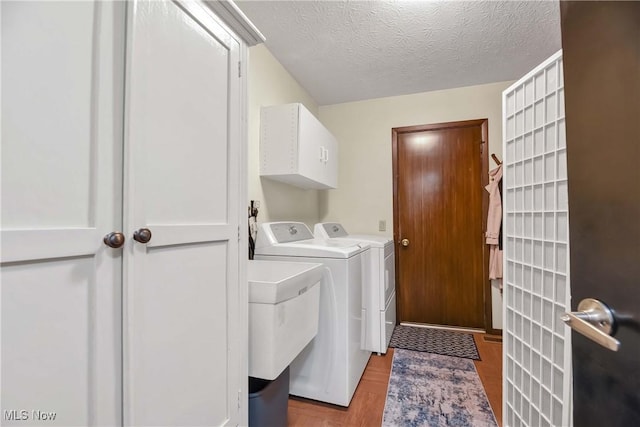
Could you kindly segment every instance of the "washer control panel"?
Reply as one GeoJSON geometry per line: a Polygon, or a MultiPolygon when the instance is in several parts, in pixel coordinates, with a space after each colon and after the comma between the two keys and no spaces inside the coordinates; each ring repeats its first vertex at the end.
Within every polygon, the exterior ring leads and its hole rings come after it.
{"type": "Polygon", "coordinates": [[[348,236],[348,234],[341,224],[337,223],[325,223],[324,222],[323,227],[327,234],[328,238],[344,237],[348,236]]]}
{"type": "Polygon", "coordinates": [[[314,239],[313,235],[308,227],[303,223],[293,222],[295,223],[276,223],[270,225],[271,231],[273,235],[278,243],[285,243],[303,240],[314,239]]]}

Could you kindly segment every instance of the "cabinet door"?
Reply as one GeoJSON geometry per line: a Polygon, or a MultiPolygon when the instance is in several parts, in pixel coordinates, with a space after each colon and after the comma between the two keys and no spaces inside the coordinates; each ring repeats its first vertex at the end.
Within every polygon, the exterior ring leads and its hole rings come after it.
{"type": "Polygon", "coordinates": [[[239,281],[240,253],[246,258],[246,250],[239,250],[241,146],[239,55],[239,42],[219,24],[209,10],[197,2],[136,1],[130,4],[129,24],[125,146],[125,228],[130,236],[136,229],[147,228],[153,233],[148,243],[133,242],[125,254],[124,310],[125,314],[124,369],[125,425],[194,425],[207,426],[244,423],[239,417],[241,390],[246,390],[247,301],[246,284],[239,281]]]}
{"type": "Polygon", "coordinates": [[[323,181],[327,186],[329,188],[337,188],[338,184],[338,144],[335,138],[327,129],[323,127],[326,136],[324,144],[326,148],[323,175],[324,176],[323,181]]]}
{"type": "Polygon", "coordinates": [[[326,142],[326,131],[317,119],[305,108],[298,104],[298,170],[301,175],[315,182],[310,183],[311,188],[327,188],[325,185],[325,165],[328,149],[326,142]]]}
{"type": "Polygon", "coordinates": [[[1,317],[2,425],[118,425],[121,419],[121,249],[108,248],[103,242],[103,235],[121,229],[122,75],[124,64],[124,8],[120,2],[2,2],[2,218],[1,317]]]}

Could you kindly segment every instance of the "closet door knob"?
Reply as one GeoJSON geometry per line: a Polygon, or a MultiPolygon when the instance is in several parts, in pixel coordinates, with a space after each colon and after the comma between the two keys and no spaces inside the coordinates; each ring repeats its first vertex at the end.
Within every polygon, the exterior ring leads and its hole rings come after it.
{"type": "Polygon", "coordinates": [[[151,239],[152,235],[151,231],[147,228],[141,228],[134,232],[133,239],[138,242],[143,244],[148,243],[151,239]]]}
{"type": "Polygon", "coordinates": [[[104,236],[103,241],[106,245],[112,248],[118,248],[122,247],[125,241],[125,236],[123,233],[119,232],[111,232],[104,236]]]}
{"type": "Polygon", "coordinates": [[[408,247],[410,242],[409,241],[409,240],[405,238],[406,239],[402,239],[401,243],[403,247],[408,247]]]}

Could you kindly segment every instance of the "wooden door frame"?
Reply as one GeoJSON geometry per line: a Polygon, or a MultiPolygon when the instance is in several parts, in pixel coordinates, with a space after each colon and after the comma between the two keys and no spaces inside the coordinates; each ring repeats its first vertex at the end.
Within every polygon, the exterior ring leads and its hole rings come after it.
{"type": "MultiPolygon", "coordinates": [[[[432,124],[392,128],[392,162],[393,184],[393,235],[396,248],[395,266],[396,284],[399,284],[399,246],[400,242],[399,223],[398,183],[400,171],[398,164],[398,138],[399,134],[455,128],[481,126],[482,139],[481,166],[482,200],[482,225],[483,233],[486,232],[489,195],[484,189],[488,182],[488,147],[489,143],[488,136],[488,118],[480,119],[432,124]]],[[[482,238],[483,268],[484,325],[487,333],[494,334],[501,334],[501,330],[493,329],[492,318],[492,303],[491,282],[488,277],[489,249],[482,238]]],[[[399,320],[403,318],[401,307],[397,307],[399,320]]],[[[401,288],[396,285],[396,293],[401,294],[401,288]]],[[[397,301],[400,301],[400,295],[398,295],[397,301]]]]}

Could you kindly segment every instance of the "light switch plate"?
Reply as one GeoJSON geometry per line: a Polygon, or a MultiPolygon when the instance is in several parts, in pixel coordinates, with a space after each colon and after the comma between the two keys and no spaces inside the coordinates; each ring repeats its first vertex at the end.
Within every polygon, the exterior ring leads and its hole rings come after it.
{"type": "Polygon", "coordinates": [[[379,220],[379,231],[386,231],[386,220],[379,220]]]}

